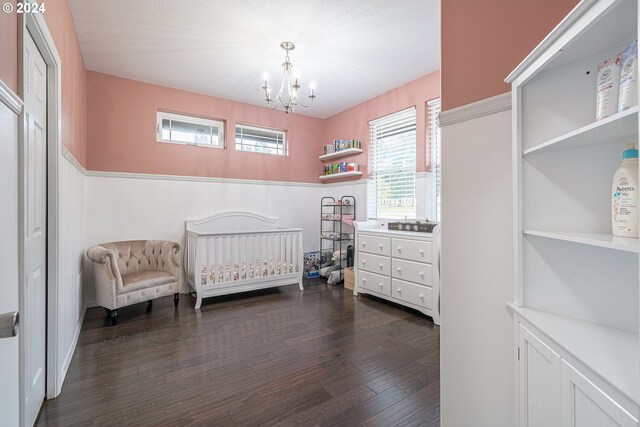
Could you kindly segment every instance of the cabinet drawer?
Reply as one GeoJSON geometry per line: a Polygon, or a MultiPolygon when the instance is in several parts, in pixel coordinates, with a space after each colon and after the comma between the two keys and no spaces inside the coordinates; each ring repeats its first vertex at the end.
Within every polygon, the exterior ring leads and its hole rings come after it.
{"type": "Polygon", "coordinates": [[[386,237],[382,237],[363,234],[358,235],[358,250],[366,252],[373,254],[381,255],[390,256],[390,238],[386,237]]]}
{"type": "Polygon", "coordinates": [[[417,283],[423,285],[432,286],[432,267],[430,264],[420,263],[393,258],[392,261],[392,277],[395,278],[417,283]]]}
{"type": "Polygon", "coordinates": [[[391,268],[391,261],[389,257],[375,255],[362,252],[358,252],[358,269],[389,276],[391,268]]]}
{"type": "Polygon", "coordinates": [[[392,238],[392,256],[398,258],[414,261],[432,263],[432,242],[428,241],[424,241],[392,238]]]}
{"type": "Polygon", "coordinates": [[[387,276],[383,276],[365,271],[359,269],[359,287],[372,291],[386,295],[390,295],[390,278],[387,276]]]}
{"type": "Polygon", "coordinates": [[[392,279],[392,296],[397,300],[430,309],[433,307],[432,298],[432,288],[429,286],[423,286],[411,283],[396,279],[392,279]]]}

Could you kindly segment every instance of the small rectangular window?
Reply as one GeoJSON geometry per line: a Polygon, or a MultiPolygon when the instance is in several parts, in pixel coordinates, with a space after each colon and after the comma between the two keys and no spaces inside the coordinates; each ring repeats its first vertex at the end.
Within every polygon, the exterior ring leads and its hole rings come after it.
{"type": "Polygon", "coordinates": [[[165,142],[194,145],[218,148],[224,148],[224,122],[216,120],[157,111],[157,140],[160,142],[165,142]]]}
{"type": "Polygon", "coordinates": [[[244,125],[236,125],[236,150],[242,151],[285,156],[287,155],[286,135],[285,131],[244,125]]]}

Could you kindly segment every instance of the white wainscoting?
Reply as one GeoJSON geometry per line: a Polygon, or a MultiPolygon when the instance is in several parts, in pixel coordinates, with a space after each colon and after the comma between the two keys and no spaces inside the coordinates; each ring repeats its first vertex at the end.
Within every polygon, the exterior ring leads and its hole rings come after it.
{"type": "MultiPolygon", "coordinates": [[[[231,210],[248,210],[279,218],[282,226],[302,228],[304,252],[319,249],[320,211],[320,199],[325,195],[335,196],[352,195],[357,198],[358,219],[366,219],[366,180],[343,183],[329,184],[286,183],[179,177],[126,174],[89,172],[87,178],[87,229],[86,248],[101,243],[123,240],[146,239],[174,240],[184,246],[184,229],[186,220],[202,218],[217,212],[231,210]]],[[[91,305],[95,302],[92,266],[85,262],[85,301],[91,305]]]]}
{"type": "Polygon", "coordinates": [[[502,108],[498,113],[488,108],[485,114],[471,114],[469,120],[457,120],[442,128],[442,257],[441,302],[442,323],[441,332],[441,420],[443,426],[514,426],[513,379],[513,324],[504,303],[513,299],[511,151],[511,110],[502,108]]]}
{"type": "Polygon", "coordinates": [[[60,279],[58,286],[58,352],[60,387],[66,374],[74,352],[86,309],[83,282],[84,253],[86,248],[87,218],[86,211],[86,179],[85,172],[72,155],[63,148],[63,154],[59,162],[59,236],[60,240],[59,244],[60,252],[58,256],[59,261],[60,279]]]}

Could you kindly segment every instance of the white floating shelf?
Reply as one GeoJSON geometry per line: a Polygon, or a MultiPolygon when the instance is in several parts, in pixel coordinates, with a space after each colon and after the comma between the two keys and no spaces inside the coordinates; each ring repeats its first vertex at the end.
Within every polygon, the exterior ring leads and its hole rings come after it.
{"type": "Polygon", "coordinates": [[[336,173],[334,174],[319,176],[319,179],[324,181],[327,180],[331,180],[335,179],[351,177],[360,176],[364,173],[360,171],[350,171],[348,172],[336,173]]]}
{"type": "Polygon", "coordinates": [[[523,151],[523,155],[541,152],[547,152],[559,150],[626,142],[637,142],[638,138],[638,105],[627,110],[609,117],[600,121],[595,122],[530,148],[523,151]]]}
{"type": "Polygon", "coordinates": [[[600,233],[590,233],[568,232],[549,231],[523,230],[524,235],[534,236],[564,241],[581,244],[594,246],[623,251],[636,253],[640,253],[640,240],[636,238],[630,238],[614,236],[610,234],[600,233]]]}
{"type": "Polygon", "coordinates": [[[330,160],[348,156],[362,153],[363,151],[362,149],[354,148],[350,148],[348,149],[340,150],[333,153],[322,155],[318,157],[322,161],[330,160]]]}
{"type": "Polygon", "coordinates": [[[512,303],[507,303],[508,307],[530,323],[603,378],[619,389],[636,403],[640,405],[640,342],[638,333],[631,332],[607,326],[524,307],[520,307],[512,303]]]}

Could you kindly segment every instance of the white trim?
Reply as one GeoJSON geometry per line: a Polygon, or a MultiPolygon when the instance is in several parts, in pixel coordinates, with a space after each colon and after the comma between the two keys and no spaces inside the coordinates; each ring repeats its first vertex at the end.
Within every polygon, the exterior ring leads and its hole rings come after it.
{"type": "MultiPolygon", "coordinates": [[[[61,370],[61,375],[63,379],[65,378],[74,354],[77,344],[82,327],[88,306],[86,303],[83,306],[83,310],[81,314],[80,318],[76,326],[76,331],[75,329],[74,335],[71,346],[69,348],[62,365],[61,370]]],[[[59,385],[62,386],[62,384],[59,385]]]]}
{"type": "Polygon", "coordinates": [[[23,106],[23,102],[21,98],[14,92],[0,79],[0,100],[17,115],[21,114],[23,106]]]}
{"type": "Polygon", "coordinates": [[[452,109],[440,112],[440,123],[441,127],[450,125],[493,114],[504,111],[510,110],[512,101],[511,96],[511,92],[508,92],[468,104],[452,109]]]}
{"type": "Polygon", "coordinates": [[[505,83],[511,83],[543,55],[546,53],[550,46],[564,34],[591,6],[597,2],[597,0],[583,0],[574,7],[574,8],[531,52],[505,79],[505,83]]]}
{"type": "Polygon", "coordinates": [[[163,180],[176,181],[205,182],[233,184],[267,185],[284,186],[319,187],[326,187],[328,184],[305,182],[273,181],[267,180],[258,180],[231,178],[205,177],[175,175],[153,174],[134,173],[122,172],[92,171],[86,171],[86,176],[91,177],[118,178],[135,179],[163,180]]]}
{"type": "MultiPolygon", "coordinates": [[[[19,30],[19,77],[23,71],[25,37],[31,35],[47,65],[47,191],[48,195],[47,210],[47,330],[46,395],[48,399],[54,398],[60,393],[64,376],[58,369],[59,354],[58,291],[62,269],[58,266],[60,249],[59,210],[59,162],[61,155],[62,128],[61,117],[61,60],[54,41],[42,14],[23,14],[19,30]]],[[[21,146],[25,137],[25,119],[23,110],[20,116],[20,136],[21,146]]],[[[23,397],[21,397],[21,423],[23,419],[23,397]]],[[[20,263],[22,269],[24,254],[20,253],[20,263]]],[[[21,199],[20,204],[20,219],[23,215],[21,199]]],[[[24,373],[21,365],[21,385],[24,373]]],[[[19,84],[24,84],[21,79],[19,84]]]]}
{"type": "Polygon", "coordinates": [[[70,163],[81,173],[85,176],[87,176],[88,172],[80,163],[75,157],[66,147],[62,146],[62,157],[68,161],[70,163]]]}

